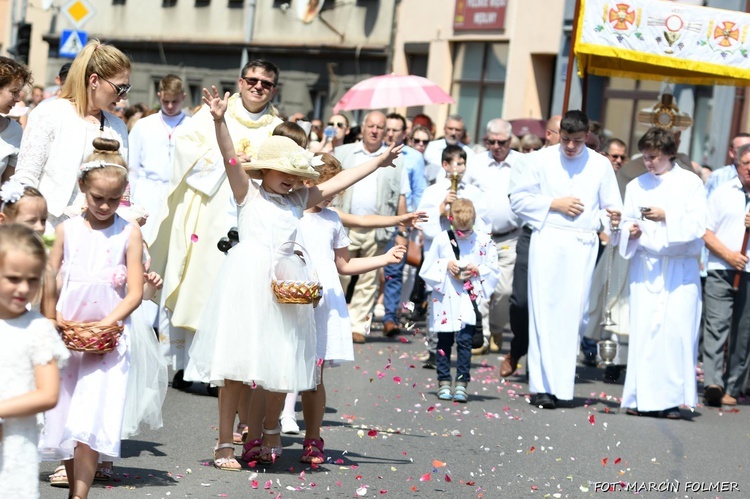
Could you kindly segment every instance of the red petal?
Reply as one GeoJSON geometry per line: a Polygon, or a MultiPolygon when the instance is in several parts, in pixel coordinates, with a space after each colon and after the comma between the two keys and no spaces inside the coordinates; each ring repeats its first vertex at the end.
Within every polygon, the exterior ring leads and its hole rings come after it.
{"type": "Polygon", "coordinates": [[[424,482],[425,481],[431,481],[431,475],[430,473],[426,473],[420,477],[420,481],[424,482]]]}

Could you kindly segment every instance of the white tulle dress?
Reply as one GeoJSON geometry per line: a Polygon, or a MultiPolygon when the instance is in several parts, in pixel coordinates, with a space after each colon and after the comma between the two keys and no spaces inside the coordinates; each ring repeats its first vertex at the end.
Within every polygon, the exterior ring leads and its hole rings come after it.
{"type": "MultiPolygon", "coordinates": [[[[51,360],[56,360],[59,367],[64,367],[69,354],[59,335],[50,321],[37,312],[30,311],[14,319],[0,320],[0,400],[6,400],[29,392],[35,389],[35,367],[48,364],[51,360]]],[[[39,472],[37,446],[40,430],[37,417],[33,415],[19,418],[6,418],[3,424],[3,435],[0,447],[0,493],[3,497],[26,498],[39,498],[39,472]]]]}
{"type": "Polygon", "coordinates": [[[315,323],[312,305],[278,304],[271,287],[272,254],[285,242],[294,241],[305,246],[299,226],[307,201],[307,189],[300,189],[284,196],[266,192],[261,186],[256,190],[251,188],[245,201],[238,205],[238,224],[240,243],[229,251],[215,284],[190,350],[190,360],[184,374],[186,380],[208,382],[223,387],[225,379],[258,385],[272,391],[289,392],[309,390],[315,388],[316,339],[315,323]]]}
{"type": "Polygon", "coordinates": [[[338,214],[334,211],[326,208],[316,213],[307,212],[302,219],[302,231],[319,279],[323,287],[322,298],[314,312],[317,332],[317,358],[325,361],[328,366],[335,366],[355,359],[351,334],[352,329],[344,293],[335,262],[334,249],[347,248],[351,242],[338,214]]]}

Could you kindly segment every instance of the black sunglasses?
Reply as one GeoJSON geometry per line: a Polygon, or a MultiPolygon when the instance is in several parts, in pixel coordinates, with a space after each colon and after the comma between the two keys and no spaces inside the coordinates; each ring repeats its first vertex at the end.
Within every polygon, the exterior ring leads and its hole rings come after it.
{"type": "Polygon", "coordinates": [[[328,122],[327,126],[342,128],[342,129],[346,127],[346,124],[342,122],[328,122]]]}
{"type": "Polygon", "coordinates": [[[626,155],[618,154],[611,154],[607,153],[608,155],[609,156],[614,159],[624,160],[628,157],[626,155]]]}
{"type": "Polygon", "coordinates": [[[427,144],[431,141],[428,139],[422,139],[412,138],[412,142],[416,144],[427,144]]]}
{"type": "Polygon", "coordinates": [[[117,93],[117,97],[121,98],[127,94],[131,90],[131,85],[129,84],[120,85],[116,84],[105,78],[100,76],[100,78],[110,84],[114,88],[117,93]]]}
{"type": "Polygon", "coordinates": [[[510,144],[511,139],[510,138],[503,141],[504,140],[492,140],[486,139],[487,144],[494,146],[499,145],[504,147],[510,144]]]}
{"type": "Polygon", "coordinates": [[[241,77],[250,87],[255,87],[259,83],[261,83],[262,87],[267,90],[273,89],[277,85],[273,82],[252,77],[241,77]]]}

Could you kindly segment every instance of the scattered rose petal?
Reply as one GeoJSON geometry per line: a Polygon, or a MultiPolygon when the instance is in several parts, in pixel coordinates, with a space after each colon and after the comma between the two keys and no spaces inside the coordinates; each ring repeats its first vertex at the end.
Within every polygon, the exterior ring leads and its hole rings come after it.
{"type": "Polygon", "coordinates": [[[451,478],[447,473],[444,478],[445,480],[445,482],[452,482],[452,479],[451,478]]]}
{"type": "Polygon", "coordinates": [[[377,430],[373,429],[372,429],[368,431],[368,436],[373,437],[377,436],[377,430]]]}
{"type": "Polygon", "coordinates": [[[588,420],[590,424],[594,425],[596,421],[595,422],[595,417],[592,413],[590,416],[589,414],[588,420]]]}
{"type": "Polygon", "coordinates": [[[191,240],[193,243],[197,243],[199,239],[198,235],[196,234],[192,234],[191,236],[191,240]]]}
{"type": "Polygon", "coordinates": [[[427,481],[431,481],[431,473],[425,473],[420,477],[420,481],[424,482],[427,481]]]}
{"type": "Polygon", "coordinates": [[[446,463],[436,459],[434,460],[433,461],[433,467],[438,468],[446,466],[446,463]]]}

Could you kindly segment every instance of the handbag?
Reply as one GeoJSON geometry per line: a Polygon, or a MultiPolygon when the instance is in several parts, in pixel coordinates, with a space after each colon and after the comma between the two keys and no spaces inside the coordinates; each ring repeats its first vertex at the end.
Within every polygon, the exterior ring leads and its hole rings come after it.
{"type": "Polygon", "coordinates": [[[421,233],[415,238],[410,238],[408,242],[406,256],[406,263],[414,267],[419,267],[421,264],[423,256],[423,243],[421,233]]]}
{"type": "MultiPolygon", "coordinates": [[[[472,305],[476,316],[476,320],[472,337],[472,348],[481,348],[484,344],[484,340],[482,318],[481,312],[479,311],[478,306],[475,300],[471,300],[472,305]]],[[[458,261],[460,258],[460,250],[453,230],[449,229],[447,232],[454,254],[458,261]]]]}

